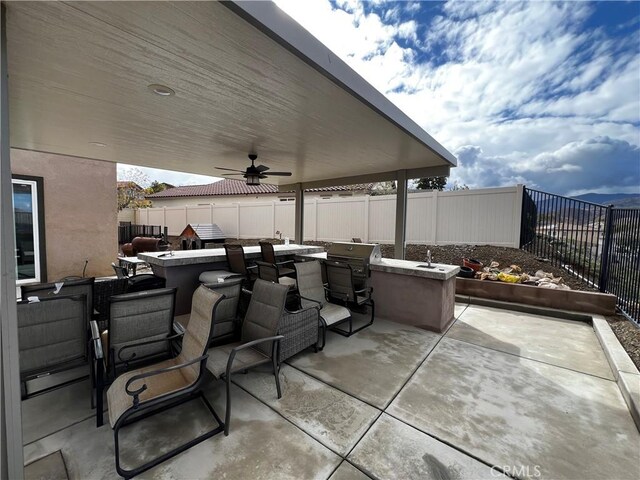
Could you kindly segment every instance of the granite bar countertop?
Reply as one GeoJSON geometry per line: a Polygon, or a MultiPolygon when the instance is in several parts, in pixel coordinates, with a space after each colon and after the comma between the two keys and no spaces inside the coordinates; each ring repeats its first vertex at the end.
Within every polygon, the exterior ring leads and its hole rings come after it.
{"type": "MultiPolygon", "coordinates": [[[[173,267],[198,264],[223,262],[227,261],[224,248],[218,248],[216,249],[186,250],[181,250],[170,252],[148,252],[138,254],[138,258],[150,264],[165,267],[173,267]]],[[[288,256],[293,255],[318,253],[323,251],[322,247],[291,244],[289,245],[274,245],[274,249],[276,256],[288,256]]],[[[244,248],[245,258],[250,259],[261,259],[260,246],[249,246],[244,248]]]]}
{"type": "Polygon", "coordinates": [[[460,266],[434,263],[430,265],[434,268],[426,268],[427,262],[419,262],[395,259],[384,258],[370,263],[370,270],[390,273],[407,275],[443,281],[455,276],[460,270],[460,266]]]}
{"type": "MultiPolygon", "coordinates": [[[[460,266],[432,263],[432,268],[426,268],[421,266],[426,264],[426,262],[419,262],[385,258],[381,259],[372,261],[370,265],[370,270],[427,278],[444,281],[456,275],[460,270],[460,266]]],[[[297,254],[296,257],[308,259],[326,259],[328,253],[324,252],[307,254],[297,254]]]]}

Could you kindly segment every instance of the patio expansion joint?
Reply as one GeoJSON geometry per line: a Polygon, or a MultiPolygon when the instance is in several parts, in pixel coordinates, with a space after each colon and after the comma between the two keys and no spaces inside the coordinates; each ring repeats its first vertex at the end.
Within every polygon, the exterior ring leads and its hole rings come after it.
{"type": "Polygon", "coordinates": [[[500,350],[494,348],[481,345],[451,337],[448,337],[448,340],[458,342],[496,352],[512,356],[539,363],[559,368],[581,374],[593,377],[615,383],[615,380],[590,373],[577,370],[563,366],[547,362],[537,359],[500,350]]]}
{"type": "MultiPolygon", "coordinates": [[[[302,428],[296,424],[273,407],[269,405],[248,390],[237,383],[232,378],[231,382],[239,388],[274,412],[279,416],[299,430],[314,441],[318,443],[342,459],[327,478],[329,478],[339,467],[343,460],[344,462],[351,452],[358,444],[383,413],[379,408],[375,407],[378,412],[375,418],[368,427],[364,433],[355,443],[346,455],[341,454],[311,435],[302,428]]],[[[336,389],[358,400],[361,400],[337,388],[336,389]]],[[[331,388],[335,388],[331,385],[321,382],[331,388]]],[[[306,374],[306,371],[301,373],[306,374]]],[[[316,380],[320,381],[322,380],[316,379],[316,380]]]]}

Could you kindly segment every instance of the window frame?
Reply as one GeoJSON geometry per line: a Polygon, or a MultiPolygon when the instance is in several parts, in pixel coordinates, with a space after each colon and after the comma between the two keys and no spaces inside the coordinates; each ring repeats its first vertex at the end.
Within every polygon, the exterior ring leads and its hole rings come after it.
{"type": "MultiPolygon", "coordinates": [[[[32,205],[34,213],[34,257],[36,273],[35,278],[23,279],[18,279],[16,270],[16,285],[20,285],[43,282],[47,282],[45,218],[44,195],[44,181],[43,177],[15,174],[11,174],[12,190],[14,184],[26,184],[31,186],[32,190],[32,205]]],[[[15,227],[15,206],[13,206],[14,218],[14,229],[15,227]]]]}

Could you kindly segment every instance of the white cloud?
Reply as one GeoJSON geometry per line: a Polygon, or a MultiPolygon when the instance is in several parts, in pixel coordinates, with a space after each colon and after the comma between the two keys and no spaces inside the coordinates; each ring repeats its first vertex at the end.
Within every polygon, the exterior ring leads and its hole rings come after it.
{"type": "Polygon", "coordinates": [[[117,180],[132,180],[144,187],[148,187],[151,182],[155,181],[167,183],[175,186],[208,184],[220,180],[220,178],[180,172],[128,165],[128,164],[117,164],[117,180]]]}
{"type": "Polygon", "coordinates": [[[585,2],[450,2],[444,5],[440,16],[418,22],[415,14],[420,4],[383,3],[389,13],[366,12],[361,2],[354,0],[339,2],[335,9],[328,0],[277,0],[280,6],[449,149],[460,156],[460,164],[452,177],[469,185],[484,186],[524,183],[560,193],[590,188],[628,191],[640,185],[637,169],[640,162],[640,61],[637,38],[611,39],[600,29],[585,30],[585,21],[592,13],[592,5],[585,2]]]}

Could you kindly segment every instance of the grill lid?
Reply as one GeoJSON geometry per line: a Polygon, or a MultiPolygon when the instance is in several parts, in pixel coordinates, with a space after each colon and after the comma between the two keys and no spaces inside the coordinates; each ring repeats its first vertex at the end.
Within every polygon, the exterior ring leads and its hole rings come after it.
{"type": "Polygon", "coordinates": [[[381,253],[380,246],[376,244],[338,242],[334,242],[329,247],[327,253],[327,258],[335,257],[364,259],[370,262],[381,258],[381,253]]]}

